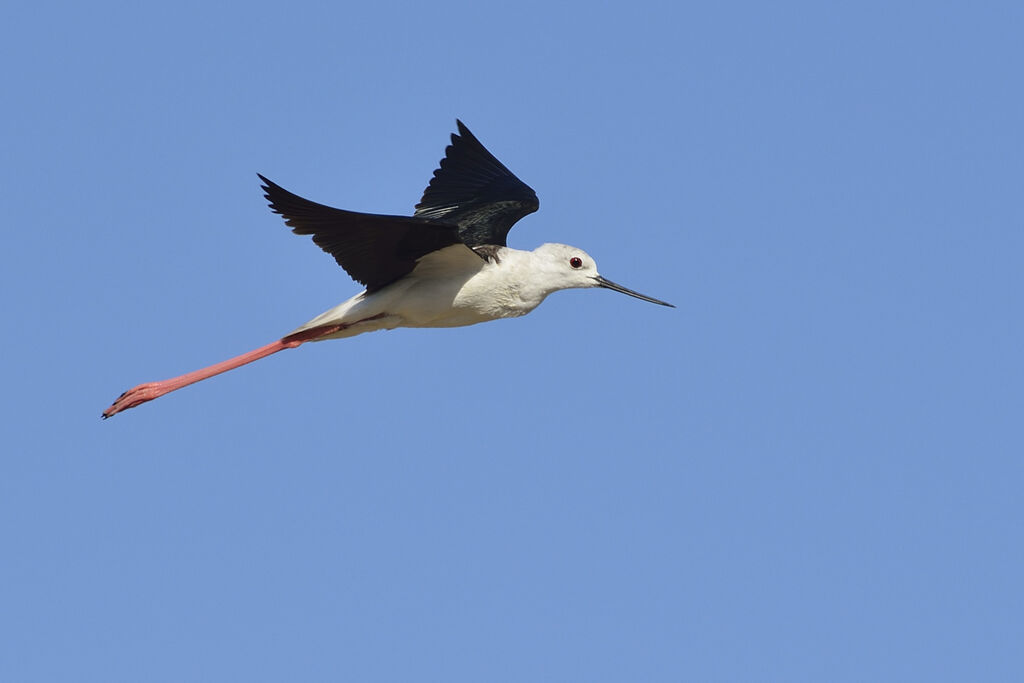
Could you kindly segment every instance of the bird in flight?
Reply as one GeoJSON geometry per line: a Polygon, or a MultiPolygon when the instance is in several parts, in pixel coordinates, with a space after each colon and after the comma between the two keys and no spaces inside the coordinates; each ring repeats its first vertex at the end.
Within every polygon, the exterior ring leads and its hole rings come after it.
{"type": "Polygon", "coordinates": [[[446,153],[411,217],[361,213],[333,208],[299,197],[260,175],[270,208],[298,235],[311,235],[314,243],[330,255],[355,280],[366,289],[268,345],[214,365],[170,379],[142,384],[123,393],[101,414],[104,419],[188,385],[307,342],[349,337],[371,331],[401,327],[454,327],[525,315],[538,306],[549,294],[563,289],[603,287],[663,306],[672,305],[621,286],[599,275],[594,260],[580,248],[550,242],[528,252],[507,247],[507,234],[516,222],[540,207],[536,192],[516,177],[484,147],[461,121],[457,121],[458,134],[452,134],[446,153]]]}

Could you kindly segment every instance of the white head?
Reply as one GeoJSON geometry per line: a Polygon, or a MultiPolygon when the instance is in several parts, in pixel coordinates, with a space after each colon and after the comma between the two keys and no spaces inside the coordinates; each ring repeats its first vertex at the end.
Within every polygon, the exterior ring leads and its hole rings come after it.
{"type": "Polygon", "coordinates": [[[666,302],[646,296],[617,284],[601,276],[598,272],[594,259],[581,249],[567,245],[547,242],[533,251],[532,268],[538,274],[538,285],[545,290],[544,294],[564,289],[599,287],[608,288],[653,303],[671,307],[675,306],[666,302]]]}

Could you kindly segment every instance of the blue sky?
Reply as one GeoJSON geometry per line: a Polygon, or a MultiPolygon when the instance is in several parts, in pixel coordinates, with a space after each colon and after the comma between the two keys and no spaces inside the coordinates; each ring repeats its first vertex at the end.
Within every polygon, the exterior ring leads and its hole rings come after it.
{"type": "Polygon", "coordinates": [[[0,154],[8,250],[0,276],[6,312],[0,486],[0,680],[719,681],[1012,680],[1024,677],[1022,435],[1024,95],[1020,92],[1024,11],[1019,3],[477,3],[22,4],[5,9],[0,154]],[[586,248],[608,278],[679,306],[674,311],[601,290],[557,293],[526,318],[451,330],[402,330],[301,347],[189,388],[102,423],[98,415],[122,389],[207,365],[269,342],[360,290],[330,259],[265,208],[256,172],[317,201],[354,210],[409,214],[442,155],[456,116],[541,197],[541,208],[511,232],[514,248],[559,241],[586,248]]]}

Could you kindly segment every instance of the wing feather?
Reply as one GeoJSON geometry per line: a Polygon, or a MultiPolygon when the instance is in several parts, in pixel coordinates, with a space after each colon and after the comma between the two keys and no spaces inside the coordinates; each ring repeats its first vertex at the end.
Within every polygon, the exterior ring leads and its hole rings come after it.
{"type": "Polygon", "coordinates": [[[457,121],[458,133],[451,136],[452,142],[416,208],[415,216],[441,220],[458,225],[460,238],[470,247],[488,244],[505,246],[508,232],[519,219],[539,209],[539,201],[533,189],[521,181],[488,151],[461,121],[457,121]]]}
{"type": "Polygon", "coordinates": [[[272,210],[282,216],[295,234],[312,235],[314,243],[334,257],[336,261],[354,279],[365,285],[369,293],[378,290],[411,272],[419,259],[425,255],[461,241],[457,225],[424,217],[408,217],[360,213],[333,208],[302,198],[260,175],[267,200],[272,210]]]}

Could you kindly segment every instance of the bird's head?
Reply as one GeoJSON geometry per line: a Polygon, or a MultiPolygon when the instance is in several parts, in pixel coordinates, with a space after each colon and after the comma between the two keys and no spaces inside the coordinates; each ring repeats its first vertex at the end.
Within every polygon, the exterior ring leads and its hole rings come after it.
{"type": "Polygon", "coordinates": [[[641,294],[610,281],[599,274],[594,259],[581,249],[563,244],[547,243],[534,250],[534,263],[542,273],[546,285],[550,286],[550,291],[573,288],[583,288],[600,287],[617,291],[653,303],[674,308],[672,304],[641,294]]]}

